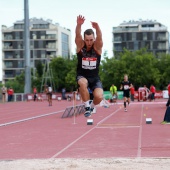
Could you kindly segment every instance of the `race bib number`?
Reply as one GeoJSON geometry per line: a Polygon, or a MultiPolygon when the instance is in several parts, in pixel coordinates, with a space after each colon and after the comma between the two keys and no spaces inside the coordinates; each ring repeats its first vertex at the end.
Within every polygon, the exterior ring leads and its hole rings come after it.
{"type": "Polygon", "coordinates": [[[91,69],[96,69],[97,59],[98,58],[90,58],[86,57],[88,58],[82,58],[82,68],[84,69],[88,69],[93,70],[91,69]]]}
{"type": "Polygon", "coordinates": [[[124,90],[128,90],[129,89],[129,85],[124,85],[124,90]]]}

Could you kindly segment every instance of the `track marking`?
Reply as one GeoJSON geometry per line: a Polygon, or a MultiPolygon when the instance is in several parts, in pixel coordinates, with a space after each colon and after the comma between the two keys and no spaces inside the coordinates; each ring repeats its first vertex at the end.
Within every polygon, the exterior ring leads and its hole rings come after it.
{"type": "Polygon", "coordinates": [[[23,122],[31,120],[40,118],[48,116],[59,113],[64,111],[65,110],[61,110],[61,111],[49,113],[41,115],[28,118],[18,120],[14,121],[1,124],[0,123],[0,127],[6,126],[14,124],[23,122]]]}
{"type": "Polygon", "coordinates": [[[123,128],[139,128],[141,126],[118,126],[120,127],[112,126],[99,126],[95,128],[109,128],[113,129],[114,127],[114,129],[123,128]]]}
{"type": "Polygon", "coordinates": [[[98,125],[96,125],[91,129],[86,132],[75,140],[69,144],[61,150],[51,157],[51,158],[55,158],[61,154],[73,145],[88,134],[92,131],[97,128],[97,126],[112,116],[120,110],[122,109],[120,108],[118,109],[109,115],[99,122],[96,124],[98,125]]]}
{"type": "Polygon", "coordinates": [[[138,147],[137,154],[137,158],[141,158],[141,149],[142,145],[141,147],[142,143],[141,145],[142,139],[142,123],[143,115],[143,111],[144,105],[142,104],[141,114],[140,121],[139,135],[138,140],[138,147]]]}
{"type": "Polygon", "coordinates": [[[138,126],[139,128],[139,125],[135,124],[118,124],[114,123],[116,124],[113,123],[111,124],[100,124],[100,126],[136,126],[134,127],[138,126]]]}

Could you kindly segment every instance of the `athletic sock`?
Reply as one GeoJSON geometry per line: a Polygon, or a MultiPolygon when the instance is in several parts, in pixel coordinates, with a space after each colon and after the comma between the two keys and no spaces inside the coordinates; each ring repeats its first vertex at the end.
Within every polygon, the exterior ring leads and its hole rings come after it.
{"type": "Polygon", "coordinates": [[[95,108],[93,107],[95,106],[92,100],[90,107],[91,105],[91,108],[95,108]]]}
{"type": "Polygon", "coordinates": [[[126,102],[124,102],[124,108],[126,108],[126,102]]]}
{"type": "Polygon", "coordinates": [[[90,107],[90,105],[89,100],[85,102],[84,101],[85,107],[90,107]]]}

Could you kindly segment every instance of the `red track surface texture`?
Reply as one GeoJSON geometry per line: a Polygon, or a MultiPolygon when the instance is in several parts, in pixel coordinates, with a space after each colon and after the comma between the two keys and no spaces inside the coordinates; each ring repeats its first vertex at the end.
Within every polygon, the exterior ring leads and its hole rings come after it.
{"type": "Polygon", "coordinates": [[[163,120],[166,108],[165,105],[165,101],[158,100],[154,102],[135,102],[128,106],[128,112],[124,112],[123,106],[123,102],[112,105],[108,108],[100,107],[102,106],[97,107],[97,113],[90,118],[94,121],[93,125],[87,125],[87,120],[83,115],[83,114],[76,117],[62,119],[61,116],[67,106],[72,106],[72,102],[62,101],[54,101],[52,107],[49,107],[46,102],[32,102],[12,103],[0,104],[0,158],[1,160],[8,159],[21,159],[44,158],[101,158],[120,157],[124,158],[126,157],[130,158],[151,157],[170,157],[170,138],[169,131],[170,125],[162,125],[159,123],[163,120]],[[152,118],[152,124],[146,124],[146,118],[152,118]]]}

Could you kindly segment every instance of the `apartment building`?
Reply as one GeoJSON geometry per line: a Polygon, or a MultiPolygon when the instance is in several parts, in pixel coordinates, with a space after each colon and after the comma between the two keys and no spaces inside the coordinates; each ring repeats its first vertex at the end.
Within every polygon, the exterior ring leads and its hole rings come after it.
{"type": "Polygon", "coordinates": [[[139,50],[140,49],[146,47],[148,48],[148,51],[152,52],[157,56],[161,53],[166,53],[166,55],[169,51],[169,34],[167,28],[167,27],[156,21],[149,20],[145,21],[141,20],[139,21],[130,21],[121,23],[118,27],[113,27],[113,54],[116,58],[116,55],[123,51],[124,47],[125,48],[131,51],[139,50]]]}
{"type": "MultiPolygon", "coordinates": [[[[31,68],[35,68],[38,62],[41,61],[43,64],[49,56],[51,58],[60,56],[69,59],[71,55],[71,32],[70,30],[60,26],[58,23],[54,24],[53,24],[51,20],[47,20],[41,19],[34,18],[30,19],[30,48],[31,68]]],[[[24,20],[23,20],[13,23],[15,24],[11,27],[2,26],[2,81],[4,82],[8,81],[10,79],[14,79],[14,77],[18,75],[23,71],[25,66],[24,51],[24,20]]]]}

